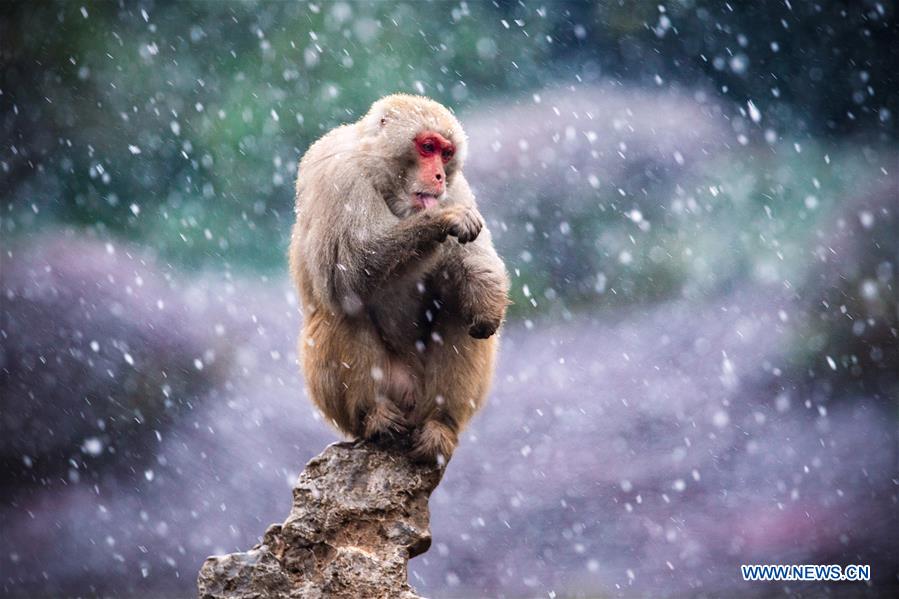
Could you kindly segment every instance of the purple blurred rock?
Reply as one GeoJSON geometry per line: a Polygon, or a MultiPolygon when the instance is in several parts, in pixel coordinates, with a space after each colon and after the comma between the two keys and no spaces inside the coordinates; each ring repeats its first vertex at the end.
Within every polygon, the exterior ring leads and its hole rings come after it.
{"type": "Polygon", "coordinates": [[[809,333],[803,344],[808,367],[816,379],[812,381],[823,393],[831,393],[834,385],[843,386],[895,402],[899,394],[899,233],[899,178],[892,176],[870,188],[864,189],[841,204],[830,225],[821,232],[813,250],[814,262],[800,293],[806,308],[799,314],[804,316],[809,333]]]}
{"type": "MultiPolygon", "coordinates": [[[[578,317],[570,322],[511,323],[504,336],[494,388],[487,406],[469,428],[430,503],[433,548],[410,562],[409,582],[425,596],[609,596],[751,593],[753,588],[739,579],[739,563],[871,563],[878,589],[891,582],[899,550],[895,537],[895,424],[887,406],[858,396],[836,405],[824,404],[774,371],[784,363],[796,322],[777,318],[797,300],[775,289],[750,287],[726,296],[578,317]]],[[[0,540],[15,557],[0,556],[4,590],[48,594],[186,595],[194,591],[194,575],[207,555],[241,551],[259,541],[259,532],[290,509],[289,492],[301,464],[334,435],[304,398],[295,360],[296,308],[286,280],[265,286],[251,280],[200,279],[209,312],[219,316],[238,297],[253,306],[242,317],[256,322],[250,336],[237,335],[244,354],[211,397],[162,436],[150,477],[104,478],[96,485],[54,484],[3,509],[0,540]]]]}
{"type": "Polygon", "coordinates": [[[620,187],[639,187],[658,179],[675,179],[689,172],[694,165],[729,147],[734,135],[722,110],[702,93],[672,90],[657,92],[608,83],[591,87],[553,88],[541,90],[530,99],[514,105],[507,98],[500,103],[479,107],[478,111],[464,116],[463,122],[470,140],[469,158],[466,163],[466,175],[483,197],[481,203],[492,214],[505,218],[527,215],[536,209],[532,198],[546,199],[567,215],[577,214],[585,208],[595,208],[593,200],[601,190],[606,194],[620,187]]]}
{"type": "Polygon", "coordinates": [[[32,477],[35,473],[76,467],[81,461],[111,458],[115,452],[133,453],[152,438],[154,430],[164,429],[176,414],[192,405],[213,380],[216,363],[199,370],[194,364],[212,351],[208,336],[187,325],[187,311],[167,272],[147,250],[89,240],[71,233],[49,234],[6,248],[0,279],[2,310],[0,362],[0,458],[4,459],[3,477],[32,477]]]}
{"type": "MultiPolygon", "coordinates": [[[[658,232],[671,220],[670,203],[683,188],[691,189],[691,179],[715,157],[729,148],[736,134],[718,105],[710,101],[702,92],[671,91],[659,92],[609,83],[588,87],[543,89],[515,104],[507,99],[462,116],[471,144],[465,170],[493,232],[496,244],[511,270],[520,266],[531,284],[564,291],[565,300],[574,303],[595,300],[597,288],[615,287],[623,296],[640,295],[652,297],[680,286],[671,270],[657,265],[659,255],[640,261],[640,252],[650,252],[653,244],[631,244],[631,236],[653,222],[658,232]],[[633,253],[640,270],[620,264],[617,251],[610,256],[610,248],[626,248],[633,253]],[[634,295],[628,291],[638,287],[643,291],[634,295]]],[[[621,296],[610,294],[604,301],[613,303],[621,296]]]]}

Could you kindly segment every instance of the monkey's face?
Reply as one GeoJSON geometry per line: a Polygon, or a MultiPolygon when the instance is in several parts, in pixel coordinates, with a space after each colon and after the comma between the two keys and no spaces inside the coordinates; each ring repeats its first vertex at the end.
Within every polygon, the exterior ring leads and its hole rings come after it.
{"type": "Polygon", "coordinates": [[[413,143],[415,154],[413,170],[408,179],[409,183],[409,194],[408,198],[414,210],[421,210],[436,207],[446,194],[447,176],[446,166],[452,161],[455,153],[455,147],[453,143],[437,132],[427,130],[420,133],[414,138],[413,143]]]}
{"type": "Polygon", "coordinates": [[[399,217],[404,218],[420,211],[436,208],[446,201],[448,187],[458,166],[456,158],[456,144],[445,135],[430,128],[411,129],[407,128],[396,141],[397,157],[394,162],[397,175],[392,178],[392,189],[385,196],[391,211],[399,217]]]}

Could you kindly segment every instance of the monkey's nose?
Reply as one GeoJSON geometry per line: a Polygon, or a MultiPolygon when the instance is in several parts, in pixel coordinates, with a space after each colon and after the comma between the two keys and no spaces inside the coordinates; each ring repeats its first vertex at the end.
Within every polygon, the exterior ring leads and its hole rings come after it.
{"type": "Polygon", "coordinates": [[[444,176],[440,173],[437,173],[435,176],[435,177],[437,181],[441,181],[443,177],[444,176]]]}

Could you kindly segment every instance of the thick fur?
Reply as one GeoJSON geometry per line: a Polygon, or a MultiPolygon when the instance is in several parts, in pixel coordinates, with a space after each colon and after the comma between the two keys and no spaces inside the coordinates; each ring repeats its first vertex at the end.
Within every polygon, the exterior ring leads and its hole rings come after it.
{"type": "Polygon", "coordinates": [[[441,104],[419,96],[393,95],[376,102],[367,115],[355,123],[336,128],[315,142],[300,162],[296,191],[296,220],[290,248],[290,266],[302,301],[304,320],[299,346],[307,387],[313,401],[339,430],[356,438],[375,438],[387,435],[412,434],[414,455],[422,459],[449,459],[462,429],[484,401],[492,378],[499,329],[508,303],[508,277],[462,173],[467,141],[458,120],[441,104]],[[437,207],[416,211],[409,199],[416,171],[415,135],[427,130],[439,133],[456,145],[456,155],[446,166],[446,190],[437,207]]]}

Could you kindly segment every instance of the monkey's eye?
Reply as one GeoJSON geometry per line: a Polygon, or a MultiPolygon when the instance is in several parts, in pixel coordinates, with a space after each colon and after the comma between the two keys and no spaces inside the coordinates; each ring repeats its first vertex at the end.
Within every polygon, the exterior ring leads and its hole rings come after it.
{"type": "Polygon", "coordinates": [[[445,148],[442,152],[442,158],[444,162],[448,162],[449,161],[453,158],[454,154],[454,150],[451,148],[445,148]]]}
{"type": "Polygon", "coordinates": [[[436,149],[434,143],[431,141],[425,141],[421,146],[422,151],[427,154],[433,154],[436,149]]]}

